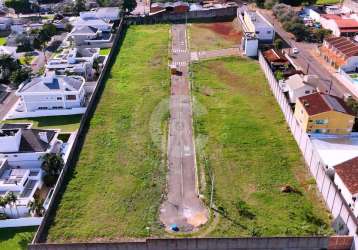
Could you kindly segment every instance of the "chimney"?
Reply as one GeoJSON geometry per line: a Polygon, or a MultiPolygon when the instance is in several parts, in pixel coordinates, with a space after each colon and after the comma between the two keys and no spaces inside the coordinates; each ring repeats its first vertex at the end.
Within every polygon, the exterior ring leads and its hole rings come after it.
{"type": "Polygon", "coordinates": [[[45,132],[40,132],[38,133],[40,140],[41,140],[46,143],[49,143],[47,136],[47,133],[45,132]]]}

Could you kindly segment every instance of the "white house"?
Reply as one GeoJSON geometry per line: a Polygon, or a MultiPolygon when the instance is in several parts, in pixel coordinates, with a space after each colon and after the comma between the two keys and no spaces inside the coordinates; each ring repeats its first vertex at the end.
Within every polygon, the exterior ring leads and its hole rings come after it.
{"type": "Polygon", "coordinates": [[[20,97],[19,101],[13,107],[6,116],[6,119],[10,119],[30,117],[65,115],[80,114],[84,113],[86,109],[86,101],[84,84],[86,80],[80,76],[73,76],[55,75],[53,71],[46,75],[34,78],[29,82],[21,84],[15,94],[20,97]]]}
{"type": "Polygon", "coordinates": [[[84,85],[85,81],[83,77],[75,76],[59,76],[52,73],[47,75],[34,78],[28,83],[20,85],[19,89],[16,91],[16,95],[20,97],[23,104],[24,112],[30,112],[38,110],[48,110],[69,109],[83,107],[85,103],[85,94],[84,85]]]}
{"type": "Polygon", "coordinates": [[[318,77],[313,75],[308,75],[302,76],[298,74],[296,74],[291,76],[284,80],[279,80],[279,84],[283,92],[288,92],[290,103],[296,103],[297,98],[317,92],[316,88],[313,84],[318,83],[318,77]]]}
{"type": "Polygon", "coordinates": [[[28,205],[34,198],[36,192],[41,189],[42,185],[42,171],[40,167],[34,168],[29,168],[17,165],[9,165],[7,159],[0,159],[0,196],[4,197],[11,192],[17,197],[16,205],[12,205],[8,204],[4,207],[0,208],[0,213],[5,213],[8,218],[14,218],[25,217],[30,215],[28,205]]]}
{"type": "Polygon", "coordinates": [[[93,80],[95,74],[95,70],[93,68],[93,63],[99,56],[99,50],[101,49],[95,48],[72,48],[70,49],[66,49],[60,54],[56,56],[47,63],[46,67],[46,71],[49,72],[53,71],[60,75],[64,75],[66,74],[83,76],[87,80],[93,80]]]}
{"type": "Polygon", "coordinates": [[[7,159],[8,163],[14,166],[33,167],[39,167],[41,164],[41,157],[48,153],[59,153],[60,151],[62,142],[57,139],[58,131],[54,130],[29,129],[27,128],[13,128],[11,129],[0,129],[0,159],[7,159]]]}
{"type": "Polygon", "coordinates": [[[101,30],[91,26],[80,26],[78,27],[74,27],[70,33],[69,34],[67,40],[69,43],[73,42],[76,46],[94,46],[100,48],[108,48],[112,46],[112,41],[113,36],[112,36],[111,32],[105,32],[101,30]]]}
{"type": "Polygon", "coordinates": [[[104,20],[96,18],[89,18],[85,19],[79,18],[75,18],[77,19],[73,22],[73,26],[76,28],[85,27],[90,27],[94,28],[103,32],[109,32],[112,30],[113,24],[104,21],[104,20]]]}
{"type": "Polygon", "coordinates": [[[86,19],[92,19],[96,18],[97,19],[101,19],[107,22],[112,21],[112,22],[118,20],[119,20],[119,15],[120,11],[119,7],[102,7],[104,8],[99,8],[89,11],[80,12],[80,18],[85,20],[86,19]]]}
{"type": "Polygon", "coordinates": [[[335,166],[334,181],[341,193],[346,202],[353,212],[355,217],[358,217],[358,157],[349,160],[335,166]]]}
{"type": "Polygon", "coordinates": [[[239,15],[243,15],[243,19],[244,23],[243,28],[245,33],[250,33],[255,34],[260,43],[272,43],[275,37],[275,32],[274,28],[271,24],[271,23],[266,20],[266,18],[256,11],[251,11],[245,10],[239,15]]]}

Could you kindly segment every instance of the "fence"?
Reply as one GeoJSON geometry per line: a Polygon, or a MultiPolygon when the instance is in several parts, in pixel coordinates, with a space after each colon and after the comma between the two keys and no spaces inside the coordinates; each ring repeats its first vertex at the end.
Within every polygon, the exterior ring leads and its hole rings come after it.
{"type": "Polygon", "coordinates": [[[53,194],[49,202],[48,209],[43,218],[43,220],[38,229],[32,242],[37,243],[44,241],[46,237],[48,227],[51,222],[51,216],[53,216],[54,211],[59,200],[61,193],[61,188],[65,188],[64,187],[66,180],[65,178],[68,173],[74,166],[78,156],[83,142],[83,136],[86,132],[87,124],[93,113],[95,109],[101,91],[105,81],[105,78],[109,70],[110,66],[113,61],[123,33],[123,29],[124,23],[122,17],[114,42],[114,46],[111,50],[101,74],[98,80],[92,96],[87,107],[87,109],[81,119],[80,126],[78,130],[69,154],[68,159],[64,167],[61,172],[56,184],[54,188],[53,194]]]}
{"type": "Polygon", "coordinates": [[[316,151],[307,134],[302,129],[295,118],[292,110],[285,96],[281,90],[277,81],[270,67],[264,58],[261,52],[259,52],[259,63],[265,74],[273,94],[275,97],[281,109],[293,135],[301,151],[307,165],[312,175],[316,181],[317,187],[325,201],[327,207],[331,212],[334,218],[338,221],[342,221],[346,226],[349,235],[356,235],[357,231],[357,220],[354,216],[351,210],[345,201],[337,187],[327,174],[322,160],[316,151]]]}

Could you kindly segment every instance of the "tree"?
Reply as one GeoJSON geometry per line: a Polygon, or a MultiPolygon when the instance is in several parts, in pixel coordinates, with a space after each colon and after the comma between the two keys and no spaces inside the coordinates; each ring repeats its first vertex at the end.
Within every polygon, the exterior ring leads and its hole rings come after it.
{"type": "Polygon", "coordinates": [[[76,0],[75,2],[74,9],[76,13],[81,13],[79,12],[84,11],[86,10],[85,1],[83,0],[76,0]]]}
{"type": "Polygon", "coordinates": [[[8,192],[6,196],[6,199],[11,207],[15,206],[17,212],[17,216],[19,217],[19,213],[18,211],[16,201],[17,203],[17,196],[12,192],[8,192]]]}
{"type": "Polygon", "coordinates": [[[16,87],[20,85],[23,82],[31,77],[31,69],[28,67],[22,67],[16,70],[11,72],[10,78],[9,78],[12,85],[16,87]]]}
{"type": "Polygon", "coordinates": [[[6,198],[1,196],[0,199],[0,207],[4,208],[3,209],[3,213],[5,214],[5,208],[8,203],[7,199],[6,198]]]}
{"type": "Polygon", "coordinates": [[[96,75],[97,74],[101,73],[99,72],[100,70],[100,62],[98,58],[95,58],[93,61],[93,66],[92,64],[93,69],[96,71],[96,75]]]}
{"type": "Polygon", "coordinates": [[[14,9],[17,14],[22,13],[26,13],[30,12],[31,8],[31,5],[29,1],[27,0],[6,0],[5,3],[5,5],[6,7],[14,9]]]}
{"type": "Polygon", "coordinates": [[[21,68],[21,65],[19,61],[15,59],[12,56],[5,54],[1,55],[0,56],[0,78],[1,82],[8,84],[10,79],[9,79],[12,73],[13,72],[21,68]]]}
{"type": "Polygon", "coordinates": [[[264,6],[265,0],[255,0],[256,6],[260,8],[263,8],[264,6]]]}
{"type": "Polygon", "coordinates": [[[275,49],[279,50],[282,49],[283,45],[283,43],[282,39],[278,38],[276,40],[275,38],[274,45],[275,49]]]}
{"type": "Polygon", "coordinates": [[[33,200],[29,202],[27,206],[28,206],[30,213],[34,214],[34,216],[43,216],[43,214],[45,210],[43,206],[44,201],[43,199],[39,199],[36,195],[33,200]]]}
{"type": "Polygon", "coordinates": [[[47,186],[53,186],[56,182],[59,175],[64,165],[64,162],[60,154],[57,154],[49,153],[44,155],[41,159],[43,161],[41,167],[42,169],[45,173],[43,178],[44,182],[47,186]]]}
{"type": "Polygon", "coordinates": [[[136,0],[123,0],[123,8],[126,12],[130,13],[131,12],[136,8],[137,4],[136,0]]]}

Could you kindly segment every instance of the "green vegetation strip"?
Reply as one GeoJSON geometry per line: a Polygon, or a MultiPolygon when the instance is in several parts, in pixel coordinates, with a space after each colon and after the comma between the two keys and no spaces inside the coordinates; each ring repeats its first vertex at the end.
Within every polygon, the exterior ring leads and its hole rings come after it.
{"type": "Polygon", "coordinates": [[[100,53],[98,54],[103,55],[105,55],[103,56],[109,55],[111,48],[103,48],[101,50],[100,48],[100,53]]]}
{"type": "Polygon", "coordinates": [[[35,118],[21,119],[7,120],[1,123],[33,123],[32,128],[47,129],[60,129],[62,133],[63,132],[73,132],[77,130],[79,128],[80,122],[82,115],[71,115],[67,116],[59,116],[41,117],[35,118]]]}
{"type": "Polygon", "coordinates": [[[193,92],[196,100],[200,105],[202,112],[195,114],[194,121],[196,136],[206,143],[202,146],[197,142],[199,169],[206,174],[206,181],[201,182],[201,188],[206,197],[210,197],[210,175],[214,174],[214,202],[221,216],[218,224],[209,236],[234,236],[325,235],[331,233],[329,216],[324,205],[316,195],[315,185],[306,170],[295,141],[288,130],[281,112],[269,89],[264,76],[256,61],[246,59],[228,58],[226,59],[201,62],[192,66],[193,78],[193,92]],[[288,184],[294,192],[286,193],[280,190],[288,184]]]}
{"type": "Polygon", "coordinates": [[[6,44],[6,37],[0,37],[0,46],[1,46],[6,44]]]}
{"type": "Polygon", "coordinates": [[[28,227],[24,228],[4,228],[0,229],[0,249],[3,250],[23,250],[27,249],[27,245],[31,242],[34,235],[37,229],[37,227],[28,227]]]}
{"type": "MultiPolygon", "coordinates": [[[[128,29],[119,53],[107,79],[104,89],[90,124],[77,164],[58,207],[54,221],[49,230],[48,237],[49,242],[61,242],[113,240],[154,235],[161,231],[158,221],[158,212],[165,183],[165,160],[159,146],[153,143],[150,131],[150,118],[157,105],[169,96],[169,72],[167,67],[168,59],[169,25],[147,25],[145,26],[132,26],[128,29]]],[[[163,138],[168,135],[163,131],[163,138]]]]}
{"type": "Polygon", "coordinates": [[[318,5],[324,5],[337,4],[341,2],[341,0],[317,0],[316,3],[318,5]]]}

